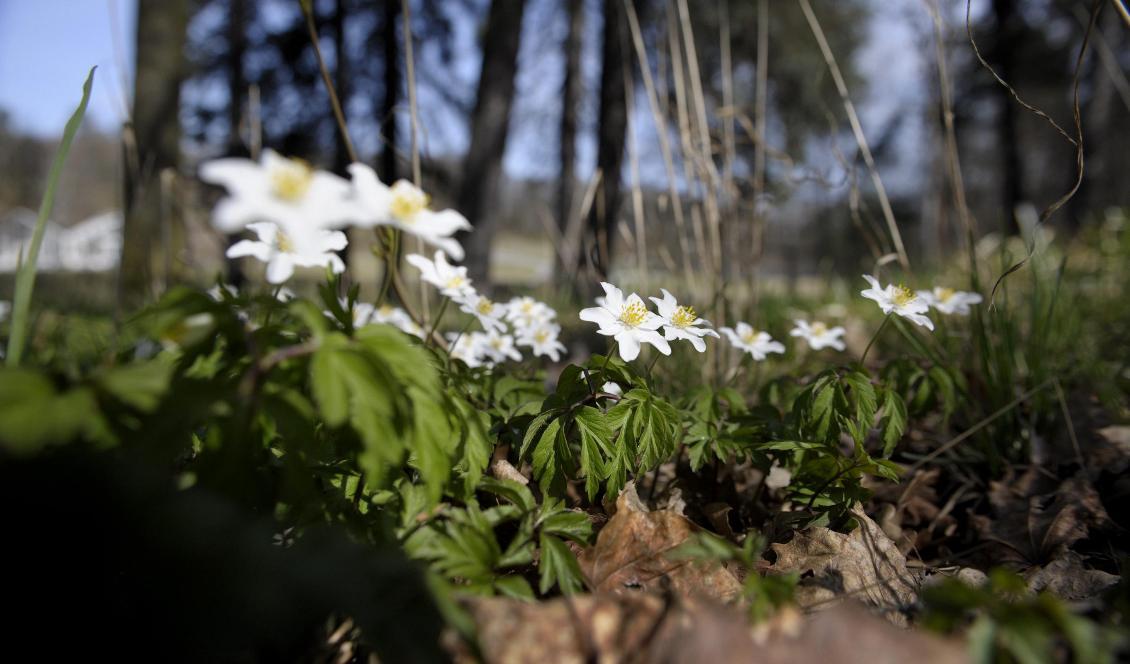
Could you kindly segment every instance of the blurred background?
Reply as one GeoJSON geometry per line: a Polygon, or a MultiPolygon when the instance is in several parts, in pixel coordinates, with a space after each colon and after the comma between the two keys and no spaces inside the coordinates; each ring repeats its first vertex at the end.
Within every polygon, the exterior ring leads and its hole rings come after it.
{"type": "MultiPolygon", "coordinates": [[[[1102,3],[1085,59],[1078,59],[1093,4],[1076,0],[973,0],[938,0],[311,0],[313,27],[359,157],[389,182],[419,173],[436,206],[458,208],[476,228],[464,241],[472,275],[499,288],[541,287],[586,294],[598,277],[731,295],[818,287],[836,274],[854,277],[879,263],[931,265],[964,250],[968,240],[1018,234],[1077,183],[1073,97],[1077,89],[1086,167],[1077,191],[1048,224],[1056,236],[1069,236],[1130,204],[1130,33],[1113,3],[1102,3]],[[983,59],[1026,100],[1048,114],[1065,132],[1018,105],[977,58],[971,36],[983,59]]],[[[74,309],[99,309],[146,299],[173,283],[256,278],[255,266],[226,264],[222,253],[231,240],[210,229],[209,210],[222,193],[194,176],[202,161],[221,156],[253,156],[266,146],[343,174],[349,158],[333,115],[301,4],[293,0],[0,0],[0,293],[8,294],[21,247],[29,238],[51,158],[88,66],[99,67],[89,112],[66,169],[40,260],[40,297],[74,309]]],[[[380,277],[371,232],[351,231],[350,275],[371,297],[380,277]]]]}

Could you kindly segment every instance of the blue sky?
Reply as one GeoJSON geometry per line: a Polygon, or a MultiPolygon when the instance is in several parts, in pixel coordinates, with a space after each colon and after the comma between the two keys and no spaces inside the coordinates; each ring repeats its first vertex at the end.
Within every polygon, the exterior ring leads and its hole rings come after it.
{"type": "Polygon", "coordinates": [[[0,107],[9,111],[16,126],[25,131],[43,136],[56,136],[79,99],[82,83],[88,68],[97,65],[96,82],[86,120],[101,129],[111,129],[121,123],[124,99],[122,88],[123,73],[118,62],[131,62],[135,4],[133,0],[0,0],[0,107]],[[115,38],[119,41],[119,53],[115,53],[115,38]],[[116,16],[117,26],[111,21],[116,16]]]}

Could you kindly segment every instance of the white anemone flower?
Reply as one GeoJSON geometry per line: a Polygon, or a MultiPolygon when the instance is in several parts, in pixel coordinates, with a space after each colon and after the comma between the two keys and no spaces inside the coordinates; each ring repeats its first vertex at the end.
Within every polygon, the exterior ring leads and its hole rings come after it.
{"type": "MultiPolygon", "coordinates": [[[[355,302],[352,311],[353,328],[360,328],[375,322],[374,315],[376,308],[373,304],[362,302],[355,302]]],[[[345,298],[340,298],[339,301],[343,309],[347,308],[348,302],[345,298]]]]}
{"type": "Polygon", "coordinates": [[[324,228],[343,225],[357,217],[355,205],[350,202],[350,182],[331,173],[314,169],[302,160],[283,157],[267,148],[258,162],[242,158],[224,158],[205,162],[199,172],[201,180],[223,186],[229,191],[229,196],[220,201],[213,212],[213,225],[223,233],[234,233],[254,222],[268,221],[293,226],[301,224],[324,228]]]}
{"type": "Polygon", "coordinates": [[[870,275],[863,275],[864,279],[872,286],[860,292],[862,296],[877,302],[884,314],[896,314],[930,330],[935,329],[932,321],[924,315],[929,310],[929,305],[912,291],[902,285],[888,284],[884,289],[876,278],[870,275]]]}
{"type": "Polygon", "coordinates": [[[944,314],[950,315],[955,314],[964,316],[969,315],[971,306],[982,302],[982,296],[978,293],[959,291],[944,287],[936,287],[930,291],[918,291],[917,296],[931,307],[944,314]]]}
{"type": "Polygon", "coordinates": [[[391,325],[410,335],[422,338],[425,336],[425,332],[407,313],[404,309],[386,304],[376,309],[372,312],[370,321],[374,323],[385,324],[391,325]]]}
{"type": "Polygon", "coordinates": [[[451,358],[459,360],[471,368],[483,367],[483,343],[485,335],[478,332],[469,334],[448,333],[447,338],[450,345],[449,352],[451,358]]]}
{"type": "Polygon", "coordinates": [[[457,231],[471,230],[471,225],[464,216],[453,210],[433,211],[428,209],[429,196],[407,180],[399,180],[390,187],[380,181],[371,167],[355,162],[348,167],[353,183],[357,203],[360,210],[360,219],[357,225],[391,225],[404,232],[417,236],[427,243],[437,247],[456,260],[463,260],[464,248],[452,237],[457,231]]]}
{"type": "Polygon", "coordinates": [[[746,322],[738,322],[734,328],[726,327],[719,328],[721,332],[727,336],[733,346],[744,352],[749,353],[757,362],[765,359],[769,353],[783,354],[785,350],[784,345],[776,341],[766,332],[756,330],[746,322]]]}
{"type": "Polygon", "coordinates": [[[813,350],[820,350],[827,347],[840,351],[844,351],[846,346],[842,338],[845,333],[845,328],[838,326],[829,328],[825,323],[818,321],[810,322],[798,319],[794,321],[796,327],[790,331],[790,336],[804,338],[813,350]]]}
{"type": "Polygon", "coordinates": [[[617,396],[623,396],[623,390],[619,384],[615,382],[609,381],[603,384],[600,391],[617,396]]]}
{"type": "Polygon", "coordinates": [[[555,362],[559,361],[561,353],[566,351],[566,347],[558,340],[561,327],[552,323],[541,323],[535,326],[523,329],[517,338],[517,345],[530,347],[535,356],[546,356],[555,362]]]}
{"type": "Polygon", "coordinates": [[[485,330],[489,332],[496,331],[500,333],[506,330],[506,325],[502,319],[506,312],[505,306],[495,303],[485,296],[478,293],[472,293],[468,296],[455,299],[461,311],[475,316],[485,330]]]}
{"type": "Polygon", "coordinates": [[[265,263],[267,280],[273,284],[282,284],[292,276],[296,267],[328,267],[337,275],[345,270],[344,261],[335,253],[347,247],[347,240],[344,233],[305,225],[290,227],[268,222],[255,222],[246,227],[258,236],[258,240],[242,240],[232,245],[225,254],[230,258],[250,256],[265,263]]]}
{"type": "Polygon", "coordinates": [[[606,282],[600,282],[606,294],[602,306],[584,309],[579,312],[580,319],[598,324],[598,334],[615,337],[620,358],[626,362],[634,360],[639,355],[641,343],[649,343],[664,355],[670,355],[671,351],[669,343],[657,330],[663,325],[664,320],[649,310],[639,296],[633,292],[626,299],[620,289],[606,282]]]}
{"type": "Polygon", "coordinates": [[[712,325],[709,321],[698,317],[693,307],[679,305],[675,297],[665,289],[660,288],[663,295],[662,299],[653,297],[649,298],[656,304],[659,316],[663,319],[665,339],[669,341],[679,339],[683,339],[689,341],[695,350],[701,353],[705,351],[706,344],[703,337],[708,336],[719,337],[718,333],[708,327],[700,327],[712,325]]]}
{"type": "Polygon", "coordinates": [[[551,323],[556,317],[556,311],[544,303],[527,296],[512,298],[506,305],[505,319],[519,329],[532,328],[551,323]]]}
{"type": "Polygon", "coordinates": [[[507,360],[522,361],[522,356],[520,352],[515,346],[515,341],[513,336],[509,334],[504,334],[499,331],[491,329],[481,336],[481,352],[493,363],[501,363],[507,360]]]}
{"type": "Polygon", "coordinates": [[[432,261],[418,254],[410,254],[405,257],[406,261],[418,269],[421,273],[421,279],[437,287],[443,295],[453,298],[465,297],[474,294],[474,289],[467,275],[467,268],[462,266],[453,266],[448,263],[444,252],[437,251],[432,261]]]}

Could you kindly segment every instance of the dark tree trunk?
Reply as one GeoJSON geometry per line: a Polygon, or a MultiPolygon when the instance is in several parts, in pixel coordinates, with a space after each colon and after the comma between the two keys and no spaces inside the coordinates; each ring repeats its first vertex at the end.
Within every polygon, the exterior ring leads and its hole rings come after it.
{"type": "Polygon", "coordinates": [[[384,145],[381,153],[379,173],[382,180],[390,184],[397,178],[397,158],[396,154],[397,130],[396,107],[399,101],[401,92],[401,80],[397,26],[401,16],[401,3],[397,0],[386,0],[383,19],[382,36],[384,59],[384,85],[380,125],[384,145]]]}
{"type": "MultiPolygon", "coordinates": [[[[560,177],[556,209],[558,226],[564,235],[569,224],[576,187],[576,176],[575,172],[577,119],[582,91],[582,79],[580,69],[580,60],[584,22],[584,0],[568,0],[567,5],[568,33],[563,47],[565,62],[560,134],[560,177]]],[[[573,266],[561,266],[563,272],[568,270],[573,266]]]]}
{"type": "MultiPolygon", "coordinates": [[[[229,131],[226,154],[233,157],[249,157],[249,150],[241,135],[241,130],[244,123],[243,104],[247,90],[247,84],[244,57],[247,47],[246,29],[247,21],[247,0],[230,0],[228,32],[229,131]]],[[[244,285],[246,278],[238,260],[226,259],[228,282],[238,289],[244,285]]],[[[227,242],[229,247],[241,238],[238,234],[228,235],[227,242]]]]}
{"type": "MultiPolygon", "coordinates": [[[[1015,207],[1024,200],[1023,174],[1017,127],[1017,107],[1007,89],[999,85],[993,88],[996,92],[998,107],[997,132],[1001,161],[1001,209],[1003,229],[1006,233],[1016,234],[1020,232],[1015,207]]],[[[1015,0],[993,0],[992,5],[996,33],[991,62],[1003,80],[1015,87],[1016,51],[1019,46],[1019,18],[1015,0]]]]}
{"type": "Polygon", "coordinates": [[[471,278],[485,282],[488,275],[490,246],[493,234],[494,219],[488,212],[496,198],[507,137],[511,106],[515,88],[515,78],[525,0],[492,0],[483,37],[483,60],[475,106],[472,115],[470,128],[471,142],[463,166],[463,179],[457,201],[458,210],[465,215],[475,229],[463,240],[467,253],[467,264],[471,278]]]}
{"type": "Polygon", "coordinates": [[[240,131],[244,125],[243,106],[247,93],[247,84],[244,58],[247,48],[246,28],[247,24],[247,0],[230,0],[228,20],[228,65],[229,105],[228,109],[229,131],[226,152],[228,156],[246,157],[249,153],[240,131]]]}
{"type": "Polygon", "coordinates": [[[622,167],[627,125],[624,67],[628,61],[628,45],[627,20],[622,2],[605,2],[603,6],[604,26],[600,91],[597,165],[602,175],[588,219],[588,239],[582,247],[581,259],[584,265],[591,260],[598,279],[606,279],[611,267],[616,226],[622,195],[622,167]]]}
{"type": "Polygon", "coordinates": [[[160,179],[162,170],[178,166],[180,129],[178,116],[181,84],[186,72],[184,52],[188,14],[188,0],[139,0],[137,10],[135,81],[132,121],[137,157],[135,168],[125,170],[125,208],[120,283],[121,299],[127,303],[143,300],[150,292],[156,255],[160,249],[161,224],[170,222],[163,218],[160,179]]]}

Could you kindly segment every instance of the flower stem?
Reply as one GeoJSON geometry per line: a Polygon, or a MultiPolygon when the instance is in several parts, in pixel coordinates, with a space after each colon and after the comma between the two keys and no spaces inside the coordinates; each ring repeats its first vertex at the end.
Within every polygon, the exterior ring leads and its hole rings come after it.
{"type": "Polygon", "coordinates": [[[424,341],[425,346],[430,345],[447,307],[450,300],[450,298],[445,297],[442,302],[424,341]]]}
{"type": "Polygon", "coordinates": [[[864,365],[867,356],[870,350],[891,318],[894,312],[887,314],[875,334],[870,340],[865,349],[860,359],[860,364],[864,365]]]}

